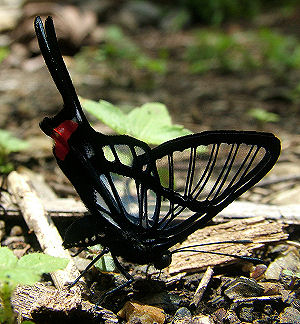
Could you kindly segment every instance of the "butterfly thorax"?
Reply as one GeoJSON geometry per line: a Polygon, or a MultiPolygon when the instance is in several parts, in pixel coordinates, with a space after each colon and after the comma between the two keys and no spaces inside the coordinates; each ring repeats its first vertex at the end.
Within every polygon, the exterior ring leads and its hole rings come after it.
{"type": "Polygon", "coordinates": [[[139,264],[152,264],[158,269],[162,269],[170,265],[171,261],[171,254],[168,250],[162,249],[157,246],[150,240],[148,242],[141,239],[136,233],[131,233],[124,230],[121,235],[112,235],[109,239],[105,240],[105,244],[110,250],[112,254],[116,256],[120,256],[128,262],[139,264]]]}

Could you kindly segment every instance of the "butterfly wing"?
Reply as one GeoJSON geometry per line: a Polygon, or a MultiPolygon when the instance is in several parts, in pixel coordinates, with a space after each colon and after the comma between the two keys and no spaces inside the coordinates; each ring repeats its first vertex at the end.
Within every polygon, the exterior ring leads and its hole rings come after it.
{"type": "Polygon", "coordinates": [[[156,163],[161,185],[160,193],[163,198],[159,217],[151,227],[156,229],[158,234],[157,241],[170,246],[185,238],[197,229],[202,227],[224,208],[258,182],[272,169],[280,154],[280,141],[273,134],[261,132],[241,131],[211,131],[181,137],[162,144],[151,151],[151,159],[156,163]]]}

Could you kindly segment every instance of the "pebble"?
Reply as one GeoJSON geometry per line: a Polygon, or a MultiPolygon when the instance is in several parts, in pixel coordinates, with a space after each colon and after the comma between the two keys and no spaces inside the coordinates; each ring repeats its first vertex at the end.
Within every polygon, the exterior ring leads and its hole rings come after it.
{"type": "Polygon", "coordinates": [[[260,265],[255,266],[253,270],[252,271],[251,270],[250,277],[256,280],[261,280],[263,278],[266,271],[267,270],[267,266],[263,264],[258,264],[260,265]]]}
{"type": "Polygon", "coordinates": [[[292,307],[286,307],[283,312],[279,315],[279,323],[299,324],[300,322],[300,311],[292,307]]]}
{"type": "Polygon", "coordinates": [[[159,6],[152,2],[148,1],[127,1],[123,6],[120,11],[118,15],[118,23],[129,28],[133,30],[139,26],[143,26],[151,24],[152,25],[156,24],[159,20],[161,15],[161,10],[159,6]]]}
{"type": "Polygon", "coordinates": [[[252,306],[244,306],[246,307],[242,307],[239,312],[239,316],[240,320],[247,322],[253,323],[253,317],[254,307],[252,306]]]}
{"type": "Polygon", "coordinates": [[[225,322],[227,323],[234,324],[238,324],[242,323],[238,318],[234,311],[228,311],[226,317],[225,319],[224,317],[225,322]]]}
{"type": "Polygon", "coordinates": [[[23,234],[23,230],[21,226],[17,225],[16,225],[12,227],[10,232],[10,236],[19,236],[23,234]]]}
{"type": "Polygon", "coordinates": [[[298,251],[290,250],[287,254],[279,257],[274,260],[268,267],[268,268],[265,273],[265,279],[268,280],[279,280],[281,275],[282,270],[290,270],[295,272],[299,272],[300,270],[300,257],[298,251]]]}
{"type": "Polygon", "coordinates": [[[211,317],[207,315],[197,315],[199,316],[194,316],[190,322],[188,323],[193,324],[213,324],[215,323],[211,317]]]}
{"type": "Polygon", "coordinates": [[[174,324],[187,324],[191,323],[192,315],[190,311],[186,307],[182,307],[177,310],[171,323],[174,324]]]}
{"type": "Polygon", "coordinates": [[[264,288],[264,292],[263,295],[266,296],[271,296],[280,294],[282,287],[279,283],[273,282],[261,282],[260,285],[264,288]]]}
{"type": "Polygon", "coordinates": [[[118,316],[125,319],[127,324],[154,324],[152,323],[163,324],[166,318],[164,311],[160,308],[143,304],[138,302],[131,301],[127,301],[123,308],[118,312],[118,316]]]}
{"type": "Polygon", "coordinates": [[[25,242],[25,238],[22,236],[11,236],[7,237],[3,242],[2,240],[2,246],[7,246],[14,243],[23,243],[25,242]]]}
{"type": "Polygon", "coordinates": [[[292,302],[291,305],[293,307],[299,311],[300,311],[300,299],[295,298],[292,302]]]}
{"type": "Polygon", "coordinates": [[[252,297],[261,296],[264,290],[264,288],[255,281],[256,280],[245,278],[247,277],[241,277],[237,279],[232,281],[224,292],[224,293],[228,298],[233,299],[241,298],[246,297],[252,297]]]}
{"type": "Polygon", "coordinates": [[[280,274],[280,282],[283,283],[283,284],[286,289],[293,290],[298,290],[300,286],[300,271],[296,272],[289,270],[282,270],[280,274]]]}

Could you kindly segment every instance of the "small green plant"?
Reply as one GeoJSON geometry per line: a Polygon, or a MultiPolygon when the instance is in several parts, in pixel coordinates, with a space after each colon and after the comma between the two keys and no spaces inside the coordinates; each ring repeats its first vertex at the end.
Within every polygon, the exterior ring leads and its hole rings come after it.
{"type": "Polygon", "coordinates": [[[237,32],[229,34],[223,31],[203,29],[195,33],[195,42],[186,48],[185,58],[190,65],[190,69],[192,73],[202,73],[213,70],[219,70],[222,72],[232,72],[262,68],[267,69],[277,74],[281,74],[290,69],[296,69],[300,68],[300,43],[295,37],[283,35],[270,29],[266,29],[250,32],[237,32]]]}
{"type": "Polygon", "coordinates": [[[64,269],[68,265],[68,260],[63,258],[59,258],[40,253],[34,253],[26,255],[19,259],[15,256],[11,250],[6,247],[0,247],[0,298],[1,298],[3,307],[0,311],[0,323],[14,323],[15,316],[12,309],[10,300],[14,290],[18,284],[25,285],[33,285],[40,279],[42,274],[55,271],[60,269],[64,269]]]}
{"type": "Polygon", "coordinates": [[[86,57],[92,56],[92,59],[102,63],[103,61],[111,63],[115,65],[127,63],[131,64],[138,69],[144,69],[150,72],[161,73],[166,73],[166,59],[164,55],[158,58],[152,58],[145,54],[130,38],[126,36],[118,26],[111,25],[106,30],[104,43],[97,49],[86,48],[77,55],[76,59],[79,65],[84,67],[86,64],[86,57]]]}
{"type": "Polygon", "coordinates": [[[264,11],[268,12],[271,7],[274,12],[274,9],[280,10],[281,17],[289,15],[297,10],[297,5],[300,3],[296,0],[284,0],[286,1],[272,0],[230,0],[177,0],[168,2],[177,7],[187,10],[198,21],[214,25],[219,25],[224,22],[239,19],[245,19],[248,21],[264,11]]]}
{"type": "Polygon", "coordinates": [[[258,38],[261,44],[260,45],[262,60],[263,64],[265,64],[275,71],[282,72],[288,69],[295,68],[300,68],[300,44],[298,40],[294,37],[290,35],[282,35],[269,29],[262,29],[258,34],[258,38]]]}
{"type": "Polygon", "coordinates": [[[212,70],[219,70],[223,72],[229,72],[249,69],[255,67],[256,63],[254,59],[245,44],[241,41],[245,36],[249,38],[251,35],[245,33],[244,37],[241,37],[241,33],[227,34],[221,31],[211,30],[204,29],[196,32],[195,37],[195,43],[188,47],[185,53],[185,58],[190,64],[190,69],[192,73],[203,73],[212,70]]]}
{"type": "Polygon", "coordinates": [[[9,154],[13,152],[17,152],[27,148],[29,144],[25,141],[19,139],[15,137],[8,131],[0,129],[0,173],[6,173],[10,172],[13,168],[13,164],[8,160],[9,154]]]}
{"type": "Polygon", "coordinates": [[[8,47],[4,46],[2,47],[0,47],[0,63],[8,56],[9,52],[10,52],[8,47]]]}
{"type": "Polygon", "coordinates": [[[160,144],[168,140],[184,135],[191,134],[191,131],[185,129],[182,125],[172,124],[171,118],[165,106],[160,103],[148,103],[133,109],[126,115],[121,109],[106,101],[102,100],[98,102],[81,98],[82,107],[103,122],[119,134],[128,134],[149,144],[160,144]]]}
{"type": "Polygon", "coordinates": [[[198,18],[207,23],[218,25],[227,20],[244,17],[250,18],[256,15],[260,10],[261,5],[261,1],[259,0],[239,1],[241,0],[177,0],[181,5],[187,8],[198,18]]]}
{"type": "Polygon", "coordinates": [[[254,108],[248,111],[248,115],[255,119],[257,123],[261,126],[262,126],[267,123],[272,122],[278,122],[280,119],[279,115],[275,113],[269,112],[265,110],[262,108],[254,108]]]}

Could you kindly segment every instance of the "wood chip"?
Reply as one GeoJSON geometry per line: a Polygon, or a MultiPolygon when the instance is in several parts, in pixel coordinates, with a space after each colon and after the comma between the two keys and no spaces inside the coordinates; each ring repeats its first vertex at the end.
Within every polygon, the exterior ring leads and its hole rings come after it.
{"type": "Polygon", "coordinates": [[[105,324],[111,324],[118,323],[118,317],[111,311],[99,306],[96,309],[95,305],[87,301],[82,301],[80,295],[65,288],[58,290],[51,286],[47,286],[42,283],[37,283],[33,286],[18,286],[13,296],[12,301],[13,306],[20,316],[26,319],[33,319],[40,323],[48,324],[53,323],[77,323],[79,318],[83,322],[89,323],[102,322],[105,320],[105,324]]]}
{"type": "MultiPolygon", "coordinates": [[[[266,243],[276,242],[287,239],[289,235],[284,232],[284,225],[278,222],[267,221],[262,217],[257,217],[248,219],[236,220],[212,226],[208,226],[191,234],[184,243],[176,248],[192,245],[233,240],[252,240],[254,243],[242,244],[215,244],[196,248],[202,251],[210,251],[245,256],[250,256],[254,250],[260,248],[266,243]]],[[[209,266],[224,265],[237,259],[233,257],[216,255],[212,254],[196,252],[180,252],[173,255],[173,260],[169,268],[169,274],[174,274],[182,272],[195,272],[203,269],[209,266]]]]}

